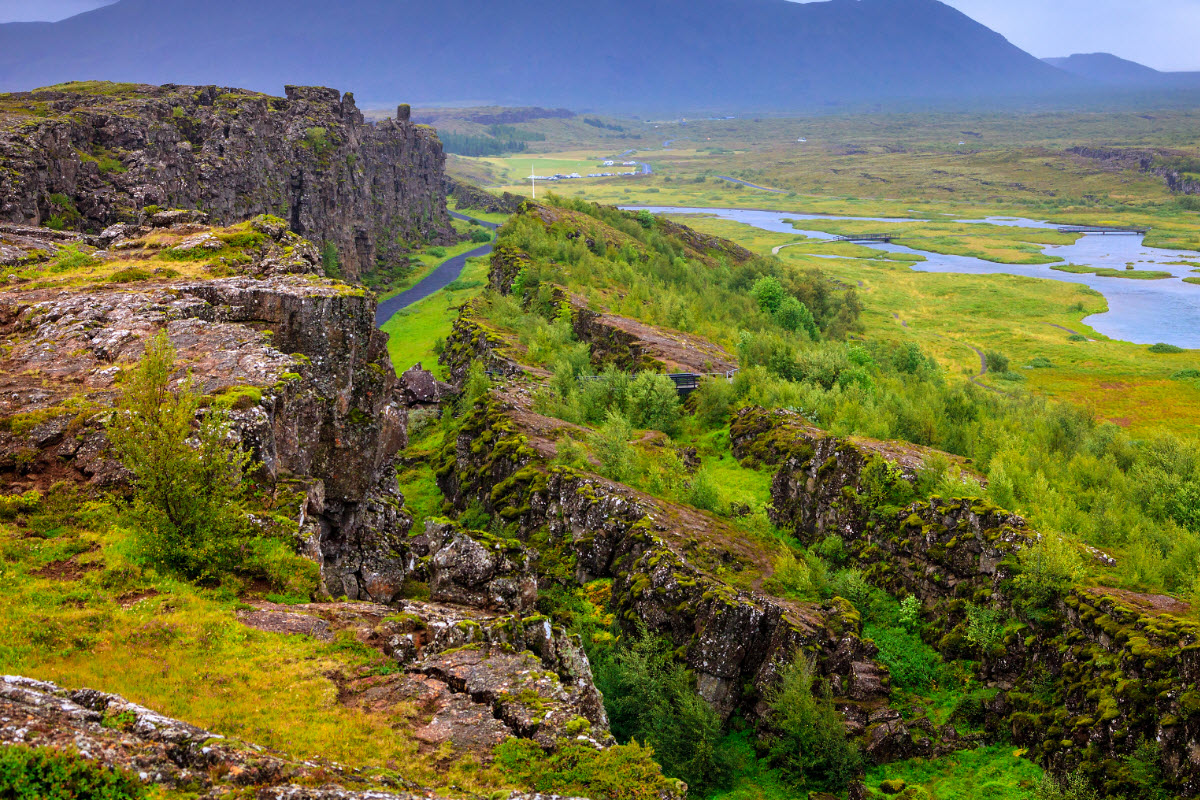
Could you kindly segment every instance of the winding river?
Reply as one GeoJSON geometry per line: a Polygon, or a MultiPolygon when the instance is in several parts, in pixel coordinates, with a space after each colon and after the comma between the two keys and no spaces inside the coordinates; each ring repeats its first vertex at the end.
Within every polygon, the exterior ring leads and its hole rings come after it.
{"type": "MultiPolygon", "coordinates": [[[[871,249],[922,256],[926,260],[912,264],[914,270],[928,272],[981,274],[1008,274],[1050,279],[1086,285],[1106,297],[1109,311],[1086,318],[1086,324],[1113,339],[1145,344],[1163,342],[1191,349],[1200,349],[1200,285],[1183,283],[1182,278],[1200,276],[1200,253],[1146,247],[1140,235],[1085,235],[1072,245],[1044,247],[1044,253],[1070,264],[1122,270],[1131,262],[1137,269],[1171,272],[1173,279],[1143,280],[1068,273],[1052,270],[1049,265],[1027,266],[995,263],[972,257],[931,253],[915,250],[900,244],[870,243],[871,249]],[[1189,266],[1173,262],[1190,261],[1189,266]]],[[[805,235],[813,239],[831,240],[836,235],[799,228],[786,220],[866,220],[884,222],[927,222],[931,220],[829,216],[740,209],[637,206],[656,214],[704,214],[774,232],[805,235]]],[[[1033,228],[1056,228],[1056,223],[1009,217],[995,217],[976,220],[952,220],[957,222],[1033,228]]]]}

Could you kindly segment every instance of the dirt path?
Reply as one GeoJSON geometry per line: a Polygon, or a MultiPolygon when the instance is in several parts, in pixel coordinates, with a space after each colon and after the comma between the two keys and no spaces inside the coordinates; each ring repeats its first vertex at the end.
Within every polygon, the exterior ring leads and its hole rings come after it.
{"type": "Polygon", "coordinates": [[[1064,331],[1077,336],[1083,336],[1090,342],[1096,340],[1089,338],[1085,335],[1064,326],[1051,323],[1046,323],[1050,326],[1064,331]]]}

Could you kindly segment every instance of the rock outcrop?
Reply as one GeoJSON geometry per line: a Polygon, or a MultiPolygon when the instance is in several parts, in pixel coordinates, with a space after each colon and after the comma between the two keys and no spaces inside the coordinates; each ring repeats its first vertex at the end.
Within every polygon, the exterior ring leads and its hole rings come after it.
{"type": "MultiPolygon", "coordinates": [[[[145,784],[180,791],[199,800],[212,800],[232,796],[252,796],[258,800],[429,800],[440,796],[380,770],[368,775],[324,759],[295,759],[248,742],[228,738],[156,712],[118,696],[87,689],[70,690],[51,683],[18,676],[4,676],[0,678],[0,745],[40,748],[78,755],[96,766],[120,771],[145,784]]],[[[555,796],[512,792],[506,800],[566,800],[555,796]]],[[[490,728],[489,721],[509,730],[490,716],[475,727],[476,736],[490,728]]],[[[587,731],[589,727],[578,722],[572,730],[587,731]]]]}
{"type": "Polygon", "coordinates": [[[841,536],[852,561],[870,580],[896,594],[920,598],[927,623],[925,637],[947,657],[980,660],[982,678],[999,693],[981,709],[989,731],[1029,749],[1030,755],[1059,774],[1078,770],[1110,794],[1137,792],[1127,759],[1142,742],[1157,742],[1167,786],[1184,797],[1200,795],[1200,628],[1187,605],[1168,598],[1102,588],[1068,588],[1034,612],[1013,580],[1022,570],[1018,552],[1035,545],[1039,537],[1022,519],[982,500],[920,500],[889,511],[879,500],[894,488],[914,483],[918,467],[934,452],[901,444],[833,437],[810,426],[794,412],[745,409],[730,429],[737,457],[780,466],[773,483],[773,521],[812,545],[831,535],[841,536]],[[991,608],[1008,618],[1000,641],[985,651],[970,642],[968,604],[991,608]]]}
{"type": "Polygon", "coordinates": [[[37,226],[45,223],[97,233],[115,224],[143,221],[160,207],[204,210],[215,224],[233,224],[263,213],[285,218],[292,231],[330,249],[346,277],[355,278],[401,255],[408,243],[453,241],[454,236],[445,207],[444,153],[434,130],[400,119],[366,124],[351,95],[324,88],[288,86],[286,99],[214,86],[144,86],[81,83],[0,98],[0,220],[37,226]]]}
{"type": "Polygon", "coordinates": [[[97,765],[124,771],[143,783],[183,790],[203,798],[217,798],[248,791],[265,800],[336,798],[340,800],[413,800],[427,796],[426,792],[379,778],[369,781],[333,763],[295,760],[251,744],[230,739],[155,712],[118,696],[89,689],[69,690],[50,683],[14,676],[0,677],[0,745],[45,748],[78,753],[97,765]]]}
{"type": "Polygon", "coordinates": [[[539,547],[538,573],[583,583],[602,578],[612,578],[612,608],[630,626],[636,621],[672,640],[697,676],[699,693],[726,716],[738,708],[755,717],[765,709],[760,700],[777,679],[779,670],[803,651],[817,658],[822,672],[841,696],[855,695],[857,707],[871,709],[884,705],[889,685],[886,669],[873,663],[874,647],[859,637],[859,621],[848,606],[837,602],[825,606],[789,602],[746,587],[772,572],[772,565],[752,544],[714,518],[687,507],[658,500],[597,476],[548,464],[545,437],[565,424],[529,413],[515,393],[489,395],[465,418],[456,440],[446,444],[436,473],[445,497],[460,510],[477,503],[528,538],[543,530],[549,541],[539,547]]]}
{"type": "Polygon", "coordinates": [[[432,599],[495,611],[531,612],[537,601],[537,580],[532,569],[532,554],[518,542],[479,532],[464,532],[451,523],[430,521],[426,527],[423,544],[429,551],[428,573],[432,599]]]}
{"type": "Polygon", "coordinates": [[[120,466],[107,457],[103,422],[118,393],[120,374],[142,355],[147,339],[165,330],[199,391],[229,408],[237,430],[271,483],[294,486],[303,496],[297,521],[309,552],[321,564],[326,588],[332,595],[388,602],[397,594],[408,567],[399,553],[411,522],[397,491],[393,458],[406,443],[407,416],[386,350],[386,336],[374,329],[375,300],[357,288],[316,276],[320,269],[316,248],[276,221],[261,219],[232,229],[212,229],[187,222],[111,241],[107,251],[88,253],[54,247],[58,259],[28,268],[0,296],[0,334],[6,346],[0,359],[0,472],[13,487],[42,488],[62,479],[112,486],[125,478],[120,466]],[[162,259],[196,236],[207,236],[222,246],[198,259],[162,259]],[[238,272],[230,277],[188,278],[177,270],[203,275],[238,272]]]}
{"type": "Polygon", "coordinates": [[[450,177],[447,181],[447,193],[449,198],[455,200],[458,209],[469,209],[482,211],[490,213],[509,214],[517,213],[525,199],[509,192],[504,192],[498,195],[458,179],[450,177]]]}
{"type": "Polygon", "coordinates": [[[266,631],[309,636],[331,641],[339,631],[349,631],[357,641],[375,648],[393,660],[398,670],[382,674],[367,669],[337,678],[343,703],[376,711],[387,711],[402,703],[417,703],[429,716],[413,733],[418,740],[434,746],[449,742],[485,761],[490,760],[494,746],[511,736],[531,739],[550,749],[560,738],[584,736],[597,747],[612,743],[602,699],[593,682],[591,667],[578,639],[539,614],[499,613],[464,605],[402,600],[392,606],[358,603],[337,603],[285,606],[259,602],[239,615],[243,624],[266,631]]]}
{"type": "Polygon", "coordinates": [[[1117,169],[1126,169],[1154,175],[1162,178],[1171,192],[1186,195],[1200,195],[1200,181],[1188,175],[1188,170],[1171,165],[1172,160],[1193,163],[1193,157],[1190,153],[1112,147],[1077,146],[1068,149],[1068,153],[1107,164],[1117,169]]]}

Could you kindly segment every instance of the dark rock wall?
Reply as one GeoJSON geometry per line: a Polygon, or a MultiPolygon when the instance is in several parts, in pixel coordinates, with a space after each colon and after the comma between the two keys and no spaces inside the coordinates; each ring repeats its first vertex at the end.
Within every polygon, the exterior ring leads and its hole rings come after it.
{"type": "Polygon", "coordinates": [[[95,232],[115,223],[134,221],[146,206],[190,208],[207,212],[214,223],[229,224],[267,212],[287,220],[292,230],[320,245],[335,245],[344,275],[355,278],[403,252],[410,244],[454,239],[444,201],[444,153],[434,130],[402,120],[366,124],[351,95],[324,88],[288,87],[286,99],[218,87],[145,86],[104,95],[50,91],[3,96],[4,108],[26,111],[0,115],[0,220],[41,225],[57,215],[70,226],[95,232]]]}
{"type": "Polygon", "coordinates": [[[911,594],[921,598],[929,636],[945,657],[979,660],[981,678],[1000,693],[987,706],[987,727],[992,734],[1028,748],[1030,755],[1058,774],[1079,770],[1104,792],[1138,797],[1127,759],[1142,741],[1158,742],[1168,787],[1184,797],[1200,795],[1200,627],[1186,605],[1172,599],[1098,587],[1071,589],[1043,609],[1026,609],[1012,578],[1022,569],[1016,555],[1039,537],[1020,518],[981,500],[932,500],[914,503],[898,512],[878,513],[870,505],[867,466],[882,460],[893,466],[895,479],[911,481],[926,451],[886,443],[831,437],[790,412],[744,409],[732,425],[731,436],[736,457],[780,465],[772,488],[774,522],[811,544],[835,533],[843,538],[853,561],[873,582],[899,595],[911,594]],[[1002,642],[990,652],[981,652],[967,640],[967,603],[996,608],[1010,619],[1002,642]]]}

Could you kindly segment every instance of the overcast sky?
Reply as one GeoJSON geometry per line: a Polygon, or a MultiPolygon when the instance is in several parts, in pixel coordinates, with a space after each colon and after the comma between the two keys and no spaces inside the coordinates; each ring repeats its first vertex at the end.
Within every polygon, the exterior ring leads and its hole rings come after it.
{"type": "MultiPolygon", "coordinates": [[[[1200,49],[1197,45],[1197,36],[1200,31],[1200,0],[946,0],[952,5],[1004,35],[1015,44],[1039,57],[1063,56],[1081,52],[1109,52],[1164,70],[1200,70],[1200,49]]],[[[0,21],[55,20],[107,4],[110,0],[0,0],[0,21]]]]}

